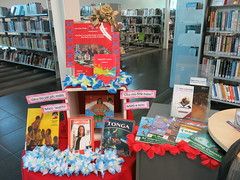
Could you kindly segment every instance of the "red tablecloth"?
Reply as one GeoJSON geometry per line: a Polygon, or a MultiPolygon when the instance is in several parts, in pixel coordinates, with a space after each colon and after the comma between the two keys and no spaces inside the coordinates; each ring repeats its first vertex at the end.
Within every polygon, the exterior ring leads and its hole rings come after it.
{"type": "MultiPolygon", "coordinates": [[[[103,180],[101,179],[108,180],[130,180],[135,179],[135,162],[136,158],[137,157],[134,156],[130,157],[124,157],[125,162],[123,164],[121,173],[118,173],[113,175],[108,172],[106,172],[104,178],[102,178],[100,174],[98,176],[94,174],[93,173],[87,176],[81,176],[83,175],[75,176],[75,175],[68,177],[66,175],[61,177],[49,174],[43,176],[41,173],[35,173],[22,168],[22,179],[25,180],[40,180],[38,179],[45,180],[61,180],[70,179],[75,180],[79,179],[94,180],[103,180]]],[[[67,121],[65,120],[60,123],[60,132],[59,147],[62,151],[63,150],[67,148],[67,121]]],[[[131,111],[126,114],[128,115],[128,119],[133,119],[133,115],[131,111]]],[[[100,142],[95,141],[95,147],[98,147],[100,142]]]]}

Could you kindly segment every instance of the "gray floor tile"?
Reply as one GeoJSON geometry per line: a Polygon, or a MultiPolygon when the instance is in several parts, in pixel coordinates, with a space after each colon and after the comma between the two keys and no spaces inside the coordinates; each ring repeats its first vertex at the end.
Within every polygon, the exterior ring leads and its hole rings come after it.
{"type": "Polygon", "coordinates": [[[20,128],[25,127],[25,123],[21,120],[18,118],[14,116],[9,116],[11,117],[5,118],[0,120],[0,136],[3,136],[8,134],[14,131],[15,131],[20,128]]]}

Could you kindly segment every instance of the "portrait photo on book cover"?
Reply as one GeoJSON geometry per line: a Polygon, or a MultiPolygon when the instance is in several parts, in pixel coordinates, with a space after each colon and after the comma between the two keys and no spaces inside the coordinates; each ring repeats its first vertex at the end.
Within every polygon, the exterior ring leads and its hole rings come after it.
{"type": "Polygon", "coordinates": [[[69,138],[69,147],[71,151],[76,152],[80,152],[87,148],[92,147],[92,138],[93,140],[92,133],[93,129],[92,128],[92,118],[90,117],[80,117],[78,118],[74,118],[70,119],[69,138]]]}
{"type": "Polygon", "coordinates": [[[113,117],[114,115],[114,95],[87,95],[85,101],[85,115],[94,117],[95,127],[102,126],[98,124],[100,123],[103,124],[103,119],[106,117],[113,117]]]}
{"type": "Polygon", "coordinates": [[[95,54],[109,54],[110,52],[104,47],[100,45],[92,44],[76,44],[75,47],[75,51],[74,60],[78,63],[85,66],[93,67],[93,59],[95,54]]]}

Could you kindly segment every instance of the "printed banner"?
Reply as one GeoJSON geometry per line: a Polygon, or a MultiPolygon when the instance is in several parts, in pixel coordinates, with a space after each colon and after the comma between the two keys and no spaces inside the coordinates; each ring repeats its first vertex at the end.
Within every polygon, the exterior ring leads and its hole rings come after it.
{"type": "Polygon", "coordinates": [[[143,98],[156,98],[156,90],[131,90],[127,91],[121,91],[120,98],[121,99],[128,99],[143,98]]]}
{"type": "Polygon", "coordinates": [[[192,77],[190,79],[190,85],[206,86],[207,86],[207,79],[206,78],[192,77]]]}
{"type": "Polygon", "coordinates": [[[144,109],[149,109],[149,101],[142,101],[140,102],[133,102],[125,103],[124,106],[124,110],[129,110],[144,109]]]}
{"type": "Polygon", "coordinates": [[[57,104],[53,104],[45,105],[41,106],[41,108],[43,112],[43,113],[56,112],[66,111],[69,110],[69,105],[65,103],[61,103],[57,104]]]}
{"type": "Polygon", "coordinates": [[[44,93],[40,94],[30,95],[26,96],[27,102],[28,104],[32,104],[44,102],[59,100],[65,100],[67,97],[67,92],[65,91],[56,91],[52,92],[44,93]]]}

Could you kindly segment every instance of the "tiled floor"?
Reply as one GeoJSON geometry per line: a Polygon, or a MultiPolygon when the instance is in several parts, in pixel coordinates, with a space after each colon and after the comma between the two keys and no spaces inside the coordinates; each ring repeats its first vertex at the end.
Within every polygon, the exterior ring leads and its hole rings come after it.
{"type": "MultiPolygon", "coordinates": [[[[51,91],[60,89],[60,86],[55,83],[49,83],[51,84],[39,85],[39,87],[31,88],[21,91],[5,96],[0,97],[0,180],[16,180],[21,179],[21,170],[20,166],[21,160],[21,153],[24,146],[25,136],[26,112],[28,107],[36,107],[39,105],[34,105],[30,106],[26,104],[25,97],[26,95],[51,91]]],[[[166,100],[166,94],[165,98],[161,98],[161,94],[166,92],[168,88],[169,77],[170,67],[170,55],[164,51],[160,51],[156,53],[151,55],[145,55],[122,61],[123,70],[127,71],[133,76],[134,80],[133,84],[129,87],[132,89],[158,89],[158,93],[159,97],[155,100],[158,102],[162,102],[166,100]]],[[[135,111],[135,118],[138,122],[142,115],[146,115],[147,111],[135,111]]]]}

